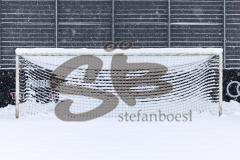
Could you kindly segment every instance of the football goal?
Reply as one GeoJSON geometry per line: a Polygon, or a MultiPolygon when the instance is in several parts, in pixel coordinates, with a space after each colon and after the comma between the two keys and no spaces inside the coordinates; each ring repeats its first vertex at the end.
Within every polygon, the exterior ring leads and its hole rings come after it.
{"type": "Polygon", "coordinates": [[[102,49],[77,49],[43,48],[25,49],[16,49],[16,117],[41,115],[52,116],[56,115],[65,120],[73,120],[76,118],[81,121],[89,120],[100,117],[115,117],[124,112],[136,112],[140,110],[143,112],[155,112],[160,111],[170,113],[178,113],[190,111],[195,112],[209,112],[217,115],[222,113],[222,49],[212,48],[149,48],[121,50],[119,49],[109,52],[102,49]]]}

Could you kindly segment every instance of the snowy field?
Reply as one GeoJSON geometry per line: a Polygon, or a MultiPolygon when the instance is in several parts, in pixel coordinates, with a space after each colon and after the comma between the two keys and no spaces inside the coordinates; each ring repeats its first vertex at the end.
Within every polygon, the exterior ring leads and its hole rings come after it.
{"type": "Polygon", "coordinates": [[[20,120],[2,118],[0,122],[1,132],[0,145],[0,158],[3,160],[67,160],[143,160],[147,159],[152,160],[209,160],[240,160],[240,154],[239,150],[240,142],[240,103],[232,102],[230,103],[224,103],[224,115],[220,117],[205,114],[197,115],[193,115],[193,122],[172,123],[166,122],[149,122],[121,123],[113,119],[97,120],[86,122],[63,122],[59,120],[19,119],[20,120]]]}

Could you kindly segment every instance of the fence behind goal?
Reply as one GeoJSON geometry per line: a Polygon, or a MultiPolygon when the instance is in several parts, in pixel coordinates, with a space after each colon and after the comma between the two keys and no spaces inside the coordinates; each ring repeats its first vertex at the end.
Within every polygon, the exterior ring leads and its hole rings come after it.
{"type": "Polygon", "coordinates": [[[111,52],[107,52],[102,49],[45,49],[38,48],[34,49],[17,49],[16,52],[16,81],[16,117],[41,116],[46,116],[53,117],[55,113],[61,115],[62,119],[69,120],[73,120],[74,115],[85,117],[80,120],[89,120],[98,117],[117,117],[119,114],[136,112],[140,110],[147,113],[155,113],[159,111],[170,113],[180,113],[189,111],[198,112],[210,112],[214,114],[221,114],[222,106],[222,49],[204,48],[206,49],[194,48],[168,48],[156,49],[146,48],[142,49],[116,50],[111,52]]]}

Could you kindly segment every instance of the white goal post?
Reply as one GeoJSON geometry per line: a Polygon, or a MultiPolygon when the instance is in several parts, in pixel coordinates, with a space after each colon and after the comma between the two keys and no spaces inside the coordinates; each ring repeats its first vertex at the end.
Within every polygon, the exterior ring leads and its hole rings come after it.
{"type": "MultiPolygon", "coordinates": [[[[133,112],[138,110],[142,110],[148,112],[152,112],[158,109],[167,112],[184,112],[190,110],[198,112],[210,111],[222,115],[222,90],[223,68],[222,49],[218,48],[147,48],[122,50],[118,49],[108,52],[103,49],[73,49],[51,48],[20,48],[16,50],[16,118],[27,115],[46,114],[56,111],[55,108],[57,104],[62,103],[67,99],[73,100],[71,111],[75,113],[86,113],[92,110],[101,103],[94,100],[95,96],[99,100],[105,94],[115,100],[117,100],[116,105],[113,109],[105,113],[99,110],[103,116],[110,117],[115,117],[122,112],[133,112]],[[93,96],[88,97],[88,88],[91,88],[93,96]],[[86,87],[86,93],[79,93],[76,91],[84,92],[86,87]],[[67,71],[69,74],[65,75],[67,71]]],[[[108,100],[110,104],[116,104],[108,100]]]]}

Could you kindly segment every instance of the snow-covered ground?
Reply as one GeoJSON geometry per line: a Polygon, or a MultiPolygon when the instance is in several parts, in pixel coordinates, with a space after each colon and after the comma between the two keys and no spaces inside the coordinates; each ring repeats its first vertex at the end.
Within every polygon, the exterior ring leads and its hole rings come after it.
{"type": "Polygon", "coordinates": [[[99,119],[87,122],[65,122],[55,119],[48,120],[32,119],[18,119],[20,120],[2,118],[0,122],[1,131],[0,142],[0,159],[5,160],[76,160],[143,160],[147,159],[152,160],[233,160],[240,160],[240,154],[239,150],[240,142],[240,104],[233,101],[230,103],[224,103],[224,115],[221,117],[205,114],[197,115],[193,115],[193,121],[184,123],[154,122],[147,122],[121,123],[113,119],[99,119]]]}

